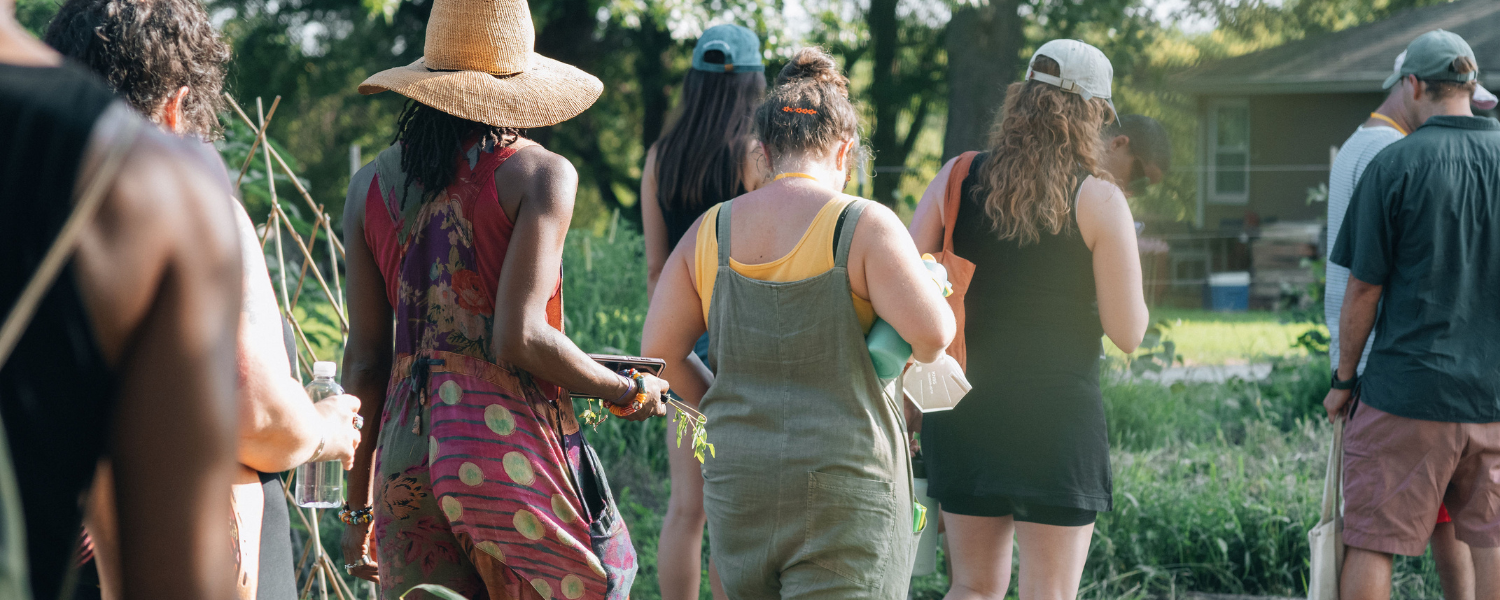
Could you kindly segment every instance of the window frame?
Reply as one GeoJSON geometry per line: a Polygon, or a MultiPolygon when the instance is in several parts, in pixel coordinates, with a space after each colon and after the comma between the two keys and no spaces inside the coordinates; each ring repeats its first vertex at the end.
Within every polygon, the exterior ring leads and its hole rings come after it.
{"type": "Polygon", "coordinates": [[[1250,117],[1248,98],[1234,98],[1232,99],[1216,99],[1209,102],[1207,113],[1207,140],[1205,158],[1207,169],[1207,196],[1210,203],[1226,205],[1244,205],[1249,203],[1251,150],[1251,134],[1253,127],[1250,117]],[[1220,192],[1217,185],[1219,174],[1227,169],[1222,168],[1218,161],[1220,151],[1227,148],[1221,148],[1218,142],[1219,132],[1219,118],[1220,111],[1227,108],[1245,110],[1245,141],[1242,147],[1237,149],[1243,152],[1245,159],[1240,171],[1243,175],[1245,183],[1242,191],[1229,193],[1220,192]]]}

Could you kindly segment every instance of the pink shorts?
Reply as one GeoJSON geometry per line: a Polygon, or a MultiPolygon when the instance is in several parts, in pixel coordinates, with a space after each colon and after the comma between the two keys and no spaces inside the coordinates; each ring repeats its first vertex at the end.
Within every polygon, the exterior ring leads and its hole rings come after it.
{"type": "Polygon", "coordinates": [[[1445,505],[1451,516],[1457,539],[1477,548],[1500,547],[1500,423],[1477,424],[1424,421],[1393,415],[1361,403],[1345,429],[1345,455],[1344,472],[1345,520],[1344,540],[1347,545],[1379,552],[1416,556],[1423,555],[1438,517],[1433,505],[1445,505]]]}

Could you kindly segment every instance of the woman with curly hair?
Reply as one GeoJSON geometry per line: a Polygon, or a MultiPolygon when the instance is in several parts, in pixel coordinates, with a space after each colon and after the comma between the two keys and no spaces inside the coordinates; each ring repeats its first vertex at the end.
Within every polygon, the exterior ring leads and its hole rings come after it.
{"type": "Polygon", "coordinates": [[[962,304],[961,331],[965,352],[972,390],[952,411],[927,415],[921,428],[930,495],[940,502],[954,576],[948,600],[1003,598],[1009,586],[1014,538],[1023,552],[1018,590],[1021,599],[1075,598],[1097,512],[1111,510],[1112,488],[1099,376],[1102,334],[1128,354],[1140,344],[1148,321],[1132,217],[1124,196],[1102,166],[1101,127],[1117,118],[1109,100],[1112,66],[1098,49],[1076,40],[1053,40],[1035,51],[1023,81],[1011,85],[987,152],[968,153],[948,163],[928,187],[910,225],[917,247],[925,252],[950,251],[973,263],[973,275],[962,304]]]}
{"type": "Polygon", "coordinates": [[[718,453],[702,466],[704,500],[713,558],[730,599],[796,598],[903,599],[907,594],[919,517],[914,499],[901,408],[883,395],[864,338],[878,313],[909,341],[918,360],[936,360],[954,333],[953,319],[898,217],[885,206],[841,194],[858,153],[858,112],[848,98],[847,81],[827,54],[815,47],[799,50],[778,76],[775,88],[755,112],[756,133],[774,178],[768,185],[712,207],[693,224],[667,262],[647,317],[643,352],[664,358],[686,401],[700,402],[718,453]],[[705,329],[709,333],[708,356],[716,370],[712,383],[684,364],[705,329]]]}

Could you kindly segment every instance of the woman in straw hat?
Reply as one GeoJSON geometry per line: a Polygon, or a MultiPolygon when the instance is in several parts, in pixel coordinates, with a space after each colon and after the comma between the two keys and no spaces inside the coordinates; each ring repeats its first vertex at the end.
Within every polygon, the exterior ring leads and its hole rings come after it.
{"type": "Polygon", "coordinates": [[[616,413],[634,421],[665,413],[659,397],[668,384],[647,374],[612,372],[584,355],[561,331],[561,258],[576,191],[576,173],[568,161],[520,135],[520,129],[552,125],[584,111],[602,92],[601,82],[579,70],[532,53],[534,35],[527,5],[520,0],[436,0],[429,20],[424,57],[410,65],[375,74],[358,88],[365,94],[391,90],[409,98],[394,143],[352,180],[344,217],[348,256],[350,337],[344,361],[349,389],[370,399],[361,410],[368,426],[350,478],[343,544],[346,570],[380,584],[383,598],[399,598],[418,583],[440,583],[471,598],[626,599],[636,568],[634,551],[595,454],[582,437],[567,392],[601,397],[618,405],[616,413]]]}

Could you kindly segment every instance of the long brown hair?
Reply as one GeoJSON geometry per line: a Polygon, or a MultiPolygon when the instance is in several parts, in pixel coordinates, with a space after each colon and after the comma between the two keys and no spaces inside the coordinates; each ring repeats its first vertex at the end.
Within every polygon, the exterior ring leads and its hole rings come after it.
{"type": "MultiPolygon", "coordinates": [[[[1055,235],[1072,227],[1073,191],[1079,183],[1080,171],[1112,181],[1098,164],[1103,148],[1100,130],[1112,113],[1102,99],[1087,100],[1049,84],[1028,80],[1008,86],[1003,110],[991,135],[988,157],[977,172],[978,193],[983,195],[985,211],[1000,239],[1016,241],[1022,245],[1038,242],[1043,232],[1055,235]]],[[[1048,56],[1038,56],[1032,66],[1035,71],[1053,75],[1061,73],[1058,64],[1048,56]]]]}
{"type": "MultiPolygon", "coordinates": [[[[659,202],[665,207],[691,214],[701,213],[713,204],[732,198],[739,191],[752,128],[752,114],[766,87],[764,72],[748,72],[713,73],[690,69],[684,78],[682,96],[674,120],[656,142],[656,172],[659,202]]],[[[724,55],[721,51],[711,50],[706,55],[724,55]]]]}

